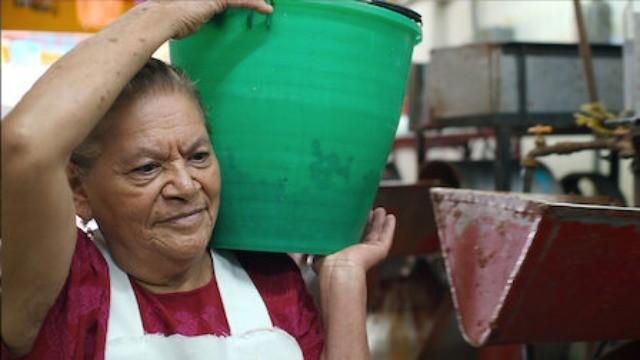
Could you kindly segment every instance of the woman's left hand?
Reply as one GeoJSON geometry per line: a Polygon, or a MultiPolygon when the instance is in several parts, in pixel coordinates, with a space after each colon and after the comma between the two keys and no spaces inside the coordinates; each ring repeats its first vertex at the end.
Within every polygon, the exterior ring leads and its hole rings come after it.
{"type": "Polygon", "coordinates": [[[265,14],[270,14],[273,10],[272,6],[268,4],[263,0],[166,0],[156,0],[149,2],[154,5],[159,5],[168,8],[166,12],[168,20],[172,22],[174,29],[173,37],[177,39],[183,38],[194,32],[205,22],[213,16],[231,7],[243,8],[253,10],[265,14]]]}
{"type": "Polygon", "coordinates": [[[316,257],[312,267],[320,277],[337,269],[346,269],[365,272],[380,262],[387,256],[392,244],[396,220],[394,215],[386,213],[385,209],[378,208],[370,212],[367,224],[363,233],[362,240],[360,243],[350,246],[334,254],[324,257],[316,257]]]}

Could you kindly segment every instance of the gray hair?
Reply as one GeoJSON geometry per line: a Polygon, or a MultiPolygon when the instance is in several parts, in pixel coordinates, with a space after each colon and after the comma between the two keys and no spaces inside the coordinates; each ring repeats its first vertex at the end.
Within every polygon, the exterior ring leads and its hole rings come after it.
{"type": "MultiPolygon", "coordinates": [[[[191,98],[199,107],[204,116],[205,111],[198,92],[193,82],[179,69],[158,59],[151,58],[136,74],[123,89],[103,118],[104,119],[111,113],[152,92],[180,92],[191,98]]],[[[70,160],[70,164],[75,172],[83,177],[89,173],[95,160],[100,155],[100,142],[107,129],[106,122],[101,120],[82,143],[73,151],[70,160]]]]}

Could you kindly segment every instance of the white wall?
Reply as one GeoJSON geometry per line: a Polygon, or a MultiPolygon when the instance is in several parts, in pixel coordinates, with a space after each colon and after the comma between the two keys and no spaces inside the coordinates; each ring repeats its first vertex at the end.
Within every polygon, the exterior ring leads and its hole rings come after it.
{"type": "Polygon", "coordinates": [[[1,69],[2,74],[1,85],[1,101],[3,108],[10,108],[14,106],[31,87],[40,76],[47,70],[48,66],[38,65],[24,65],[2,64],[1,69]]]}
{"type": "Polygon", "coordinates": [[[419,63],[424,63],[429,61],[429,53],[432,49],[447,46],[455,46],[464,44],[470,42],[473,36],[471,24],[471,5],[470,1],[464,0],[453,0],[446,2],[421,0],[413,3],[411,7],[423,16],[423,41],[414,49],[414,62],[419,63]]]}
{"type": "MultiPolygon", "coordinates": [[[[1,87],[0,91],[2,108],[2,116],[4,117],[6,111],[14,107],[21,98],[42,75],[47,70],[49,66],[36,63],[28,64],[24,64],[2,63],[0,71],[2,75],[0,83],[1,87]]],[[[169,61],[169,50],[168,43],[164,43],[153,55],[154,57],[165,61],[169,61]]]]}
{"type": "MultiPolygon", "coordinates": [[[[535,42],[570,43],[578,41],[572,0],[420,0],[404,2],[423,15],[423,42],[416,49],[414,53],[414,62],[428,62],[430,50],[437,47],[462,45],[472,42],[474,36],[472,26],[472,9],[475,1],[477,8],[477,25],[479,29],[500,26],[513,28],[515,41],[535,42]]],[[[611,43],[622,44],[623,34],[622,14],[629,1],[621,0],[607,0],[606,3],[610,6],[612,26],[611,33],[611,43]]],[[[583,10],[586,10],[591,1],[583,1],[583,10]]]]}

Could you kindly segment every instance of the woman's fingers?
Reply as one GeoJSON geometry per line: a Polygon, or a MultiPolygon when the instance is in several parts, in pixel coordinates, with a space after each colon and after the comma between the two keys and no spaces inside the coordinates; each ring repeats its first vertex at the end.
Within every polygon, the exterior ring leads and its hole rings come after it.
{"type": "Polygon", "coordinates": [[[368,221],[362,238],[362,242],[348,247],[334,254],[327,256],[311,256],[307,258],[307,265],[310,265],[319,274],[323,272],[325,268],[335,268],[339,267],[343,270],[347,268],[352,268],[358,271],[366,271],[380,262],[386,257],[392,245],[396,221],[395,215],[387,214],[383,208],[378,208],[370,212],[368,221]]]}
{"type": "Polygon", "coordinates": [[[365,227],[362,233],[361,241],[365,241],[367,234],[368,234],[371,232],[373,215],[373,210],[370,210],[367,219],[367,223],[366,221],[365,227]]]}
{"type": "Polygon", "coordinates": [[[273,12],[273,7],[264,0],[228,0],[227,7],[240,7],[257,11],[264,14],[269,14],[273,12]]]}
{"type": "Polygon", "coordinates": [[[383,260],[387,255],[391,247],[392,246],[396,220],[394,215],[386,213],[385,209],[375,209],[373,218],[371,231],[365,238],[363,245],[370,247],[370,253],[367,266],[371,267],[383,260]]]}
{"type": "Polygon", "coordinates": [[[234,7],[250,9],[265,14],[270,14],[273,10],[272,6],[268,4],[263,0],[155,0],[154,3],[171,7],[172,11],[167,12],[173,16],[176,16],[176,30],[173,38],[180,39],[194,32],[205,22],[212,17],[228,8],[234,7]]]}
{"type": "Polygon", "coordinates": [[[385,250],[385,257],[390,249],[393,241],[394,232],[395,230],[396,220],[395,216],[391,214],[386,214],[383,226],[380,237],[380,241],[383,245],[385,250]]]}
{"type": "Polygon", "coordinates": [[[386,213],[386,211],[382,208],[376,208],[371,214],[368,226],[366,230],[363,237],[363,242],[372,242],[377,240],[381,233],[383,229],[386,213]]]}

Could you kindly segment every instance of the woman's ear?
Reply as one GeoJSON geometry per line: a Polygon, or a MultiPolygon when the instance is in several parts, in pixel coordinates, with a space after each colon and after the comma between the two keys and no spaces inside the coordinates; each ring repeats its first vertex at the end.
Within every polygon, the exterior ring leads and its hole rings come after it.
{"type": "Polygon", "coordinates": [[[85,177],[80,174],[78,168],[70,163],[66,169],[67,176],[73,194],[73,198],[76,214],[86,222],[90,221],[93,217],[86,190],[85,177]]]}

